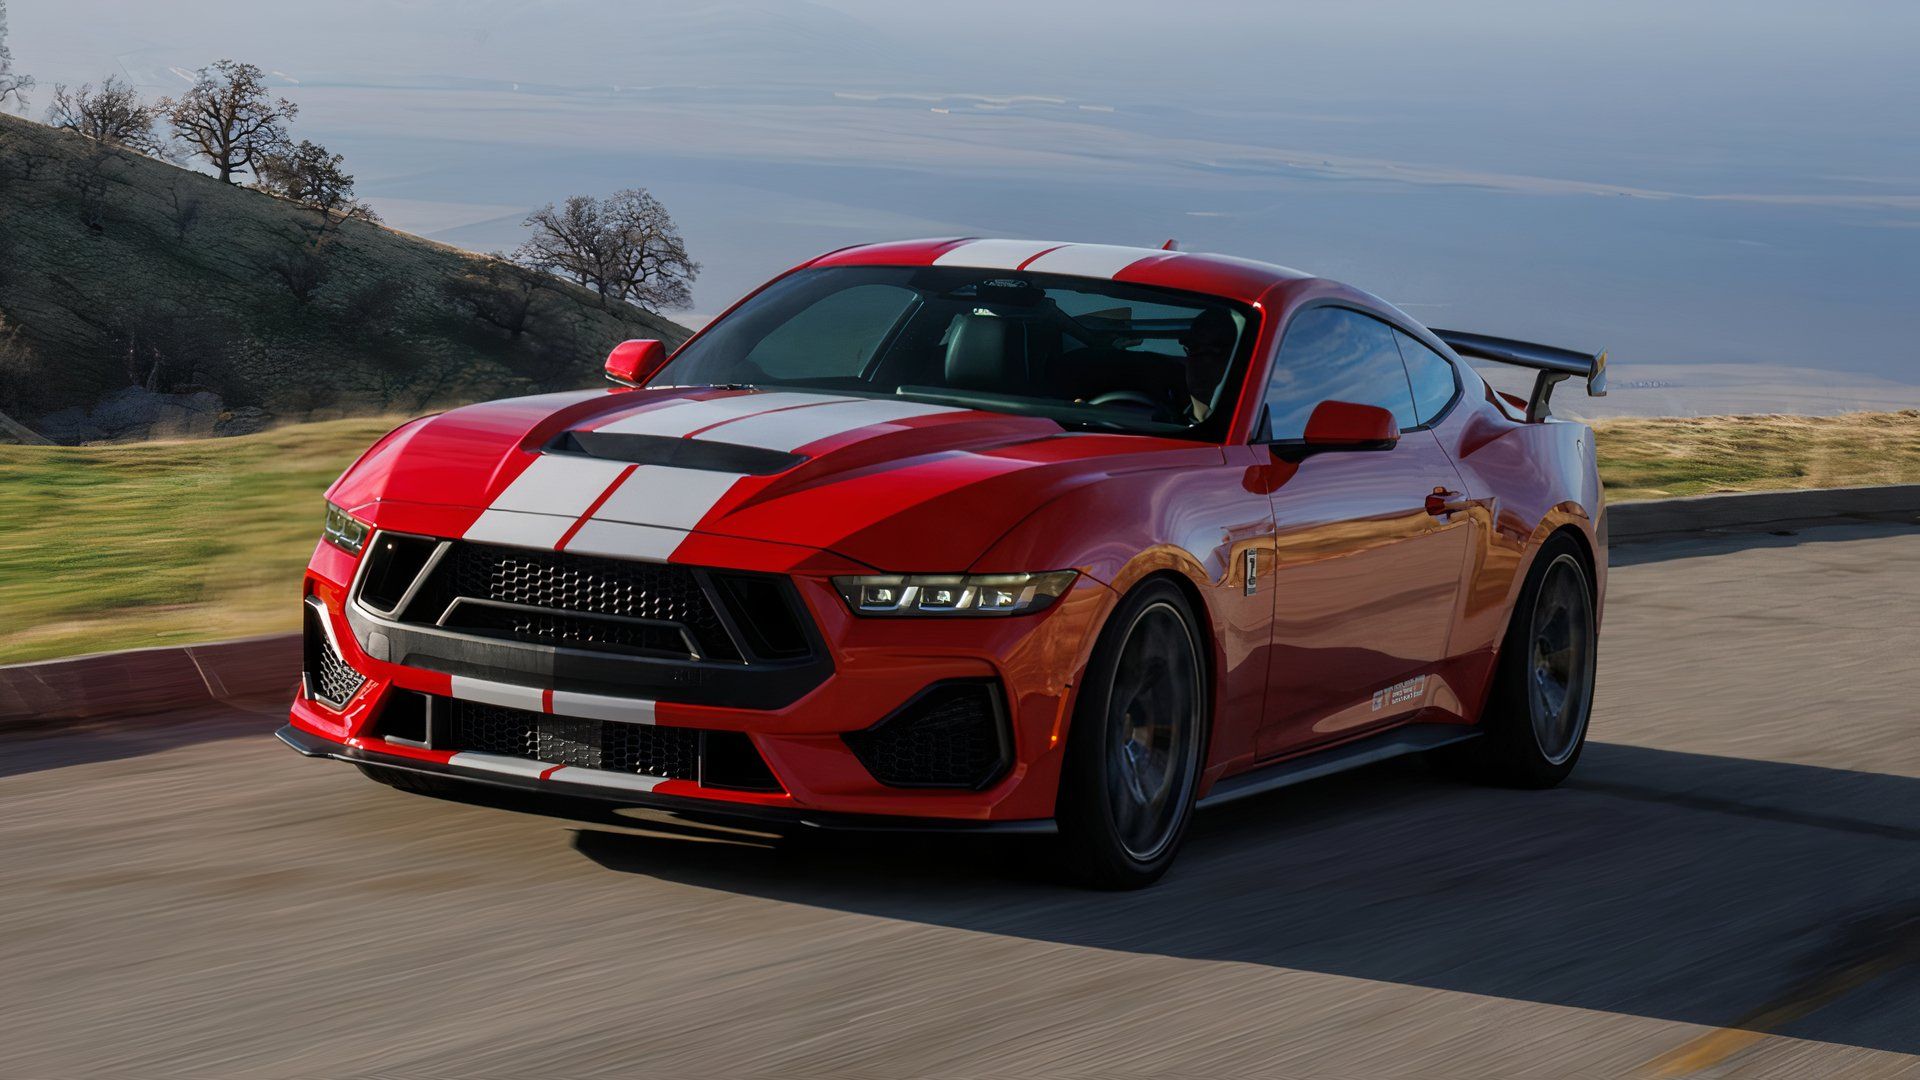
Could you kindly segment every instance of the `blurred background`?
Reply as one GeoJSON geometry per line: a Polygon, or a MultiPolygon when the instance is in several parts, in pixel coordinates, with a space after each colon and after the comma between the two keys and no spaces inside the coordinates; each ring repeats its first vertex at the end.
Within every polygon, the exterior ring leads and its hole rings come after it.
{"type": "Polygon", "coordinates": [[[13,2],[11,38],[18,65],[47,86],[119,76],[151,96],[180,93],[198,68],[224,56],[256,64],[300,111],[298,132],[344,155],[362,196],[392,227],[471,250],[512,250],[530,210],[573,194],[644,186],[670,208],[702,270],[681,320],[694,327],[768,276],[826,249],[881,238],[961,234],[1183,246],[1259,258],[1357,282],[1428,322],[1615,352],[1618,393],[1595,409],[1645,414],[1920,406],[1914,346],[1920,319],[1920,70],[1911,61],[1920,8],[1874,0],[1573,4],[1499,0],[1278,5],[1221,0],[1185,4],[977,1],[958,8],[859,0],[715,3],[585,0],[346,0],[325,10],[224,0],[129,6],[109,0],[13,2]]]}

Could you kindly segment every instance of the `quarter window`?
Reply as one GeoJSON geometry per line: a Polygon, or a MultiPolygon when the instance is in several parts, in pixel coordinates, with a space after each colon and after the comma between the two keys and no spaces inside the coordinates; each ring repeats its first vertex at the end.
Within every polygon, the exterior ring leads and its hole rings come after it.
{"type": "Polygon", "coordinates": [[[1410,335],[1396,328],[1393,331],[1405,364],[1414,400],[1415,411],[1421,424],[1429,424],[1452,403],[1458,388],[1456,373],[1452,363],[1410,335]]]}
{"type": "Polygon", "coordinates": [[[1303,438],[1307,421],[1315,406],[1330,399],[1388,408],[1403,429],[1418,426],[1416,410],[1392,327],[1350,309],[1317,306],[1300,313],[1292,321],[1275,362],[1266,393],[1270,437],[1277,441],[1303,438]]]}

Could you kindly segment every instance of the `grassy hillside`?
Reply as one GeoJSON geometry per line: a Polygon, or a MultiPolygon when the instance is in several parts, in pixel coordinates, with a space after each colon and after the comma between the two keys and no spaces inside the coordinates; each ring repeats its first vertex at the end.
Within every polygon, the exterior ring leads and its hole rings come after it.
{"type": "MultiPolygon", "coordinates": [[[[322,489],[376,437],[399,421],[389,418],[316,422],[240,438],[72,448],[0,447],[0,664],[100,650],[235,637],[296,628],[299,575],[319,534],[322,489]]],[[[1599,425],[1602,474],[1613,500],[1718,491],[1920,482],[1920,411],[1816,418],[1760,417],[1609,421],[1599,425]]]]}
{"type": "Polygon", "coordinates": [[[165,394],[195,394],[216,413],[285,420],[425,409],[446,403],[591,384],[609,345],[629,336],[683,340],[687,331],[664,318],[517,267],[358,220],[340,221],[276,198],[14,117],[0,114],[0,411],[36,430],[82,430],[95,418],[83,414],[116,392],[150,413],[150,400],[132,387],[165,394]]]}

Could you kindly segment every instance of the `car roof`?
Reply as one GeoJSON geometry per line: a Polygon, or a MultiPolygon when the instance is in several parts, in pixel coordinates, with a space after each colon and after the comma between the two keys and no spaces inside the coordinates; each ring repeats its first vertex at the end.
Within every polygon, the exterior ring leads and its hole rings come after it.
{"type": "Polygon", "coordinates": [[[1274,264],[1216,254],[1123,246],[990,238],[939,238],[861,245],[833,252],[810,262],[807,267],[852,266],[950,266],[1063,274],[1198,292],[1250,303],[1259,302],[1276,288],[1321,280],[1310,274],[1274,264]]]}

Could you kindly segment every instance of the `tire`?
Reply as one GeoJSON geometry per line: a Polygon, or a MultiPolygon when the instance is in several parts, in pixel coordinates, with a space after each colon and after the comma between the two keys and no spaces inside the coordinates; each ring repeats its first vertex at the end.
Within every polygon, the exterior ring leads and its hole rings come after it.
{"type": "Polygon", "coordinates": [[[1182,592],[1169,581],[1149,581],[1123,599],[1103,630],[1087,667],[1073,718],[1056,810],[1062,859],[1077,883],[1101,889],[1139,889],[1159,879],[1174,861],[1190,822],[1207,739],[1209,700],[1206,653],[1195,618],[1182,592]]]}
{"type": "Polygon", "coordinates": [[[1583,549],[1565,533],[1552,535],[1535,559],[1511,617],[1482,719],[1483,737],[1442,749],[1434,760],[1445,769],[1487,784],[1541,790],[1558,785],[1575,767],[1585,743],[1593,700],[1597,638],[1591,571],[1583,549]]]}
{"type": "Polygon", "coordinates": [[[404,769],[362,764],[355,765],[366,777],[383,785],[414,794],[437,796],[447,794],[451,788],[449,782],[440,777],[404,769]]]}

